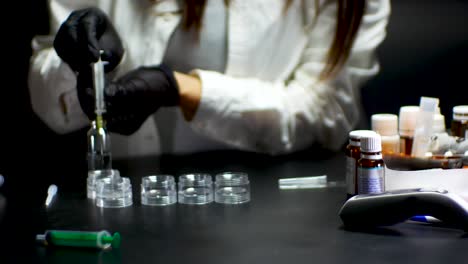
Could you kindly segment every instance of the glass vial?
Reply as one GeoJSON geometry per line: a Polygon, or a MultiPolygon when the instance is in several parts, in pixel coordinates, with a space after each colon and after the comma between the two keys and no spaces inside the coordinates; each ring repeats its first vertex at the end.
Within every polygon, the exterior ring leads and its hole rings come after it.
{"type": "Polygon", "coordinates": [[[419,112],[419,106],[401,106],[399,113],[399,124],[400,146],[400,153],[407,155],[411,155],[414,136],[414,133],[419,112]]]}
{"type": "Polygon", "coordinates": [[[381,143],[381,138],[379,134],[373,135],[365,136],[361,138],[361,145],[360,149],[361,153],[361,157],[358,161],[358,194],[365,194],[380,193],[385,191],[385,165],[382,156],[381,152],[382,148],[381,143]]]}
{"type": "Polygon", "coordinates": [[[371,116],[371,122],[372,130],[376,132],[381,135],[382,147],[382,154],[400,154],[400,137],[398,131],[398,116],[394,114],[375,114],[371,116]]]}
{"type": "Polygon", "coordinates": [[[96,121],[92,121],[91,126],[92,127],[88,130],[87,137],[88,151],[87,155],[88,167],[88,171],[99,170],[108,170],[112,168],[111,145],[110,139],[104,121],[102,127],[97,127],[96,121]]]}
{"type": "Polygon", "coordinates": [[[361,137],[368,135],[372,135],[376,132],[369,130],[354,130],[349,133],[349,142],[345,149],[346,161],[346,179],[347,199],[357,194],[357,162],[360,158],[360,154],[361,137]]]}
{"type": "Polygon", "coordinates": [[[461,105],[453,107],[453,115],[451,125],[451,132],[452,136],[460,137],[461,138],[468,138],[468,105],[461,105]]]}

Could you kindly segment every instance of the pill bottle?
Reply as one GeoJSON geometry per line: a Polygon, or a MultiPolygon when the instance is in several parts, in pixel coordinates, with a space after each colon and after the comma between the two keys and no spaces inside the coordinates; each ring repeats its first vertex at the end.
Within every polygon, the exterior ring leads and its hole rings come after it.
{"type": "Polygon", "coordinates": [[[357,162],[360,158],[360,140],[362,136],[377,134],[373,131],[369,130],[354,130],[349,133],[349,142],[345,149],[346,161],[346,179],[347,199],[357,194],[357,162]]]}
{"type": "Polygon", "coordinates": [[[399,113],[399,124],[400,146],[400,153],[407,155],[411,155],[413,142],[414,138],[414,133],[419,112],[419,106],[401,106],[399,113]]]}
{"type": "Polygon", "coordinates": [[[468,136],[468,105],[461,105],[453,107],[453,113],[451,125],[451,135],[454,136],[462,138],[467,138],[468,136]]]}
{"type": "Polygon", "coordinates": [[[360,149],[361,153],[361,157],[358,161],[358,194],[365,194],[380,193],[385,191],[385,165],[381,152],[382,148],[380,135],[377,134],[373,135],[368,135],[361,138],[361,145],[360,149]]]}
{"type": "Polygon", "coordinates": [[[400,137],[398,131],[398,116],[394,114],[375,114],[371,116],[371,124],[372,130],[376,132],[381,135],[382,149],[382,155],[389,154],[396,154],[400,153],[400,137]]]}

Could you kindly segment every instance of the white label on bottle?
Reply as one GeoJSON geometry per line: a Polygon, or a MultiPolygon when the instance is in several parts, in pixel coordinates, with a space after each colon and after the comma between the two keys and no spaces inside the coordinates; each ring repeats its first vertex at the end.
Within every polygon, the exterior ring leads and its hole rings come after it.
{"type": "Polygon", "coordinates": [[[370,168],[366,168],[358,167],[358,194],[364,194],[379,193],[384,192],[384,167],[370,168]]]}
{"type": "Polygon", "coordinates": [[[355,195],[355,185],[356,165],[356,159],[355,159],[351,157],[347,157],[346,160],[346,178],[347,194],[355,195]]]}

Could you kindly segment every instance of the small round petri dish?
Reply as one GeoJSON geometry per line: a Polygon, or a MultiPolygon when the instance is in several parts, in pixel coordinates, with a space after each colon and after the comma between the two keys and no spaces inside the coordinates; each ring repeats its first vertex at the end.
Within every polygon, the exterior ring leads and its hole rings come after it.
{"type": "Polygon", "coordinates": [[[173,204],[177,202],[177,195],[175,181],[173,175],[150,175],[142,178],[141,189],[141,203],[144,205],[160,206],[164,206],[173,204]]]}
{"type": "Polygon", "coordinates": [[[100,179],[107,178],[119,178],[120,174],[118,170],[115,170],[111,169],[109,170],[94,170],[88,171],[87,184],[87,198],[91,199],[95,199],[96,197],[96,181],[100,179]]]}
{"type": "Polygon", "coordinates": [[[117,178],[106,178],[100,179],[96,181],[96,206],[100,207],[109,208],[118,208],[130,206],[134,203],[133,202],[132,187],[129,178],[123,177],[119,177],[117,178]]]}
{"type": "Polygon", "coordinates": [[[232,204],[238,204],[245,203],[250,201],[250,185],[247,173],[237,172],[225,172],[216,175],[215,180],[215,203],[232,204]]]}
{"type": "Polygon", "coordinates": [[[178,202],[182,204],[189,204],[200,205],[207,204],[213,202],[213,188],[212,177],[210,174],[198,173],[193,174],[188,174],[180,175],[178,179],[178,202]]]}

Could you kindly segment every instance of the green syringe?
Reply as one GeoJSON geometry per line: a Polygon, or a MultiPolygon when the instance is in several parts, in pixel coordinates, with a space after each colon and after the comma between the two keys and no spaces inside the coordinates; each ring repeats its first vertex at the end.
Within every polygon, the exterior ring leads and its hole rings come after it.
{"type": "Polygon", "coordinates": [[[104,230],[96,232],[82,231],[53,230],[47,230],[44,234],[40,234],[36,236],[36,241],[43,245],[50,246],[57,246],[80,247],[106,249],[111,247],[114,248],[119,248],[121,239],[119,233],[117,232],[112,235],[107,231],[104,230]]]}
{"type": "MultiPolygon", "coordinates": [[[[93,80],[95,96],[95,103],[96,125],[98,129],[103,128],[103,119],[102,115],[106,112],[106,109],[104,97],[104,66],[100,56],[98,61],[93,64],[93,80]]],[[[104,51],[100,49],[100,55],[102,55],[104,51]]]]}

